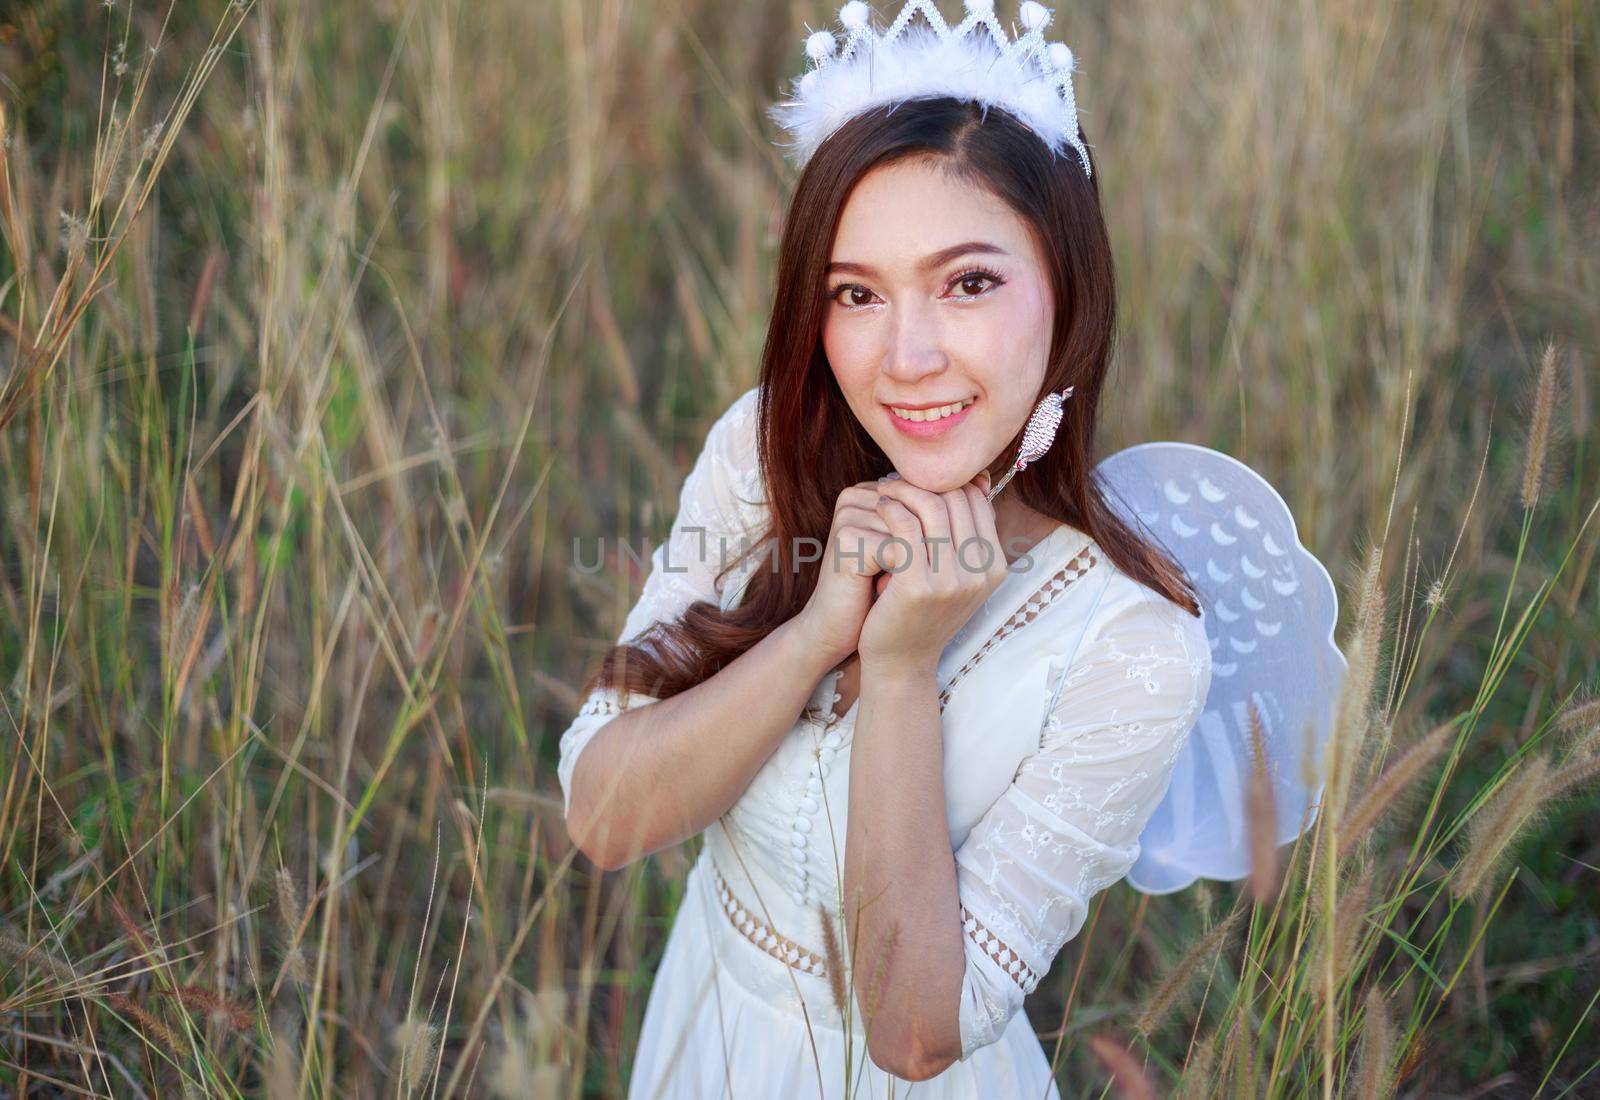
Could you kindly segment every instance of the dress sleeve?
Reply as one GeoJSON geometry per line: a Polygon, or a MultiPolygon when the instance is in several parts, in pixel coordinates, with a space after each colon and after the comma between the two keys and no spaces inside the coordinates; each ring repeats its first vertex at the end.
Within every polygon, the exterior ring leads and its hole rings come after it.
{"type": "MultiPolygon", "coordinates": [[[[767,512],[760,476],[757,443],[758,386],[739,397],[710,428],[701,452],[681,487],[678,509],[669,538],[654,548],[646,581],[617,638],[617,644],[634,640],[656,622],[672,622],[695,601],[708,600],[727,608],[742,590],[738,582],[748,578],[748,567],[732,571],[719,589],[717,575],[760,536],[767,512]]],[[[616,688],[598,687],[590,693],[559,741],[558,779],[562,788],[564,813],[570,811],[572,777],[579,754],[599,730],[619,713],[657,701],[643,692],[630,692],[624,697],[616,688]]]]}
{"type": "Polygon", "coordinates": [[[1211,677],[1210,652],[1202,621],[1127,577],[1119,590],[1108,590],[1046,716],[1038,750],[1023,760],[1010,786],[976,824],[954,853],[966,958],[959,1009],[962,1062],[977,1048],[996,1041],[1050,966],[1061,947],[1081,929],[1092,897],[1124,876],[1140,854],[1138,838],[1166,792],[1178,756],[1204,704],[1211,677]]]}

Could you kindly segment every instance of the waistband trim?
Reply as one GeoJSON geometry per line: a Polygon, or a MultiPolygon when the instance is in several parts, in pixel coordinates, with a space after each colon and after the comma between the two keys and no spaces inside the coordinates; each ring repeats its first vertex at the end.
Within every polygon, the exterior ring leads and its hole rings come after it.
{"type": "Polygon", "coordinates": [[[823,978],[828,977],[828,968],[824,958],[776,932],[745,906],[732,892],[714,861],[709,861],[715,888],[721,907],[734,927],[750,942],[774,958],[796,970],[823,978]]]}

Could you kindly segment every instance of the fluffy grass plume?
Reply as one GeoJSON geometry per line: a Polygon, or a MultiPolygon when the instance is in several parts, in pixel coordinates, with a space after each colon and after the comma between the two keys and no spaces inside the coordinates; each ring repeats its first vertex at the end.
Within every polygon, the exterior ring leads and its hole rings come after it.
{"type": "Polygon", "coordinates": [[[1556,718],[1556,724],[1570,739],[1573,755],[1586,757],[1600,747],[1600,695],[1589,694],[1572,701],[1556,718]]]}
{"type": "Polygon", "coordinates": [[[1534,392],[1526,437],[1521,492],[1521,500],[1525,508],[1532,509],[1538,501],[1546,474],[1559,387],[1558,361],[1555,344],[1551,343],[1544,347],[1534,392]]]}
{"type": "Polygon", "coordinates": [[[1138,1060],[1124,1043],[1106,1034],[1096,1034],[1089,1039],[1089,1047],[1110,1074],[1112,1089],[1115,1095],[1125,1100],[1157,1100],[1158,1094],[1154,1084],[1138,1060]]]}
{"type": "Polygon", "coordinates": [[[835,925],[835,917],[819,902],[818,916],[823,938],[825,964],[827,968],[831,999],[842,1020],[848,1018],[848,993],[845,987],[843,958],[835,925]]]}
{"type": "Polygon", "coordinates": [[[1383,816],[1396,810],[1414,783],[1436,760],[1450,742],[1456,727],[1452,722],[1438,727],[1403,751],[1370,786],[1350,811],[1341,833],[1340,855],[1347,855],[1367,834],[1383,816]]]}
{"type": "Polygon", "coordinates": [[[1261,719],[1255,703],[1252,699],[1248,705],[1248,724],[1251,740],[1251,768],[1245,792],[1245,811],[1250,847],[1250,872],[1247,881],[1250,895],[1259,904],[1266,904],[1274,897],[1278,888],[1279,870],[1275,796],[1267,759],[1261,719]]]}
{"type": "Polygon", "coordinates": [[[1354,1095],[1364,1100],[1384,1100],[1393,1093],[1390,1066],[1394,1051],[1393,1023],[1388,1005],[1376,985],[1368,988],[1364,1003],[1362,1030],[1357,1069],[1359,1085],[1354,1095]]]}
{"type": "Polygon", "coordinates": [[[1491,883],[1512,846],[1546,810],[1546,801],[1551,793],[1549,760],[1541,755],[1535,755],[1521,764],[1496,794],[1470,820],[1461,856],[1451,873],[1450,889],[1458,898],[1476,897],[1491,883]]]}
{"type": "Polygon", "coordinates": [[[1139,1034],[1147,1036],[1154,1033],[1187,990],[1190,982],[1200,967],[1218,956],[1238,922],[1244,910],[1236,908],[1231,911],[1185,953],[1148,998],[1134,1025],[1139,1034]]]}
{"type": "Polygon", "coordinates": [[[393,1043],[399,1058],[399,1070],[408,1092],[415,1093],[422,1089],[432,1069],[439,1050],[440,1028],[433,1022],[414,1016],[409,1016],[394,1030],[393,1043]]]}

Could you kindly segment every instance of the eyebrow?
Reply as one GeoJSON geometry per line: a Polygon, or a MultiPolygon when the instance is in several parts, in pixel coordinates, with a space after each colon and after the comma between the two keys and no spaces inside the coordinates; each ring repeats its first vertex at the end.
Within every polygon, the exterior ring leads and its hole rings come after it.
{"type": "MultiPolygon", "coordinates": [[[[920,271],[929,271],[942,266],[954,259],[967,254],[988,254],[1009,255],[1004,249],[994,244],[980,241],[970,241],[957,244],[926,256],[917,266],[920,271]]],[[[827,266],[825,274],[844,273],[872,277],[878,273],[871,266],[844,261],[834,261],[827,266]]]]}

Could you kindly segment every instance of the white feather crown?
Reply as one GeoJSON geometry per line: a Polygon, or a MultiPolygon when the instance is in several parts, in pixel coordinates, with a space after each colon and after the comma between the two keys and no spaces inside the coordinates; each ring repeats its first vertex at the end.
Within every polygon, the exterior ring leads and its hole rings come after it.
{"type": "Polygon", "coordinates": [[[929,0],[908,0],[888,30],[880,34],[871,24],[871,9],[863,0],[850,0],[838,12],[846,39],[841,50],[834,33],[822,29],[808,34],[804,48],[814,67],[792,82],[791,96],[774,104],[768,113],[793,139],[783,146],[802,167],[823,141],[851,118],[870,108],[898,101],[949,96],[1005,109],[1034,131],[1054,154],[1070,147],[1077,153],[1087,177],[1091,172],[1090,159],[1080,136],[1072,78],[1076,63],[1072,50],[1062,42],[1047,43],[1041,34],[1052,18],[1050,11],[1034,0],[1021,3],[1019,15],[1026,32],[1013,39],[1000,27],[992,0],[965,0],[968,15],[952,29],[929,0]],[[925,25],[910,25],[918,11],[925,17],[925,25]]]}

